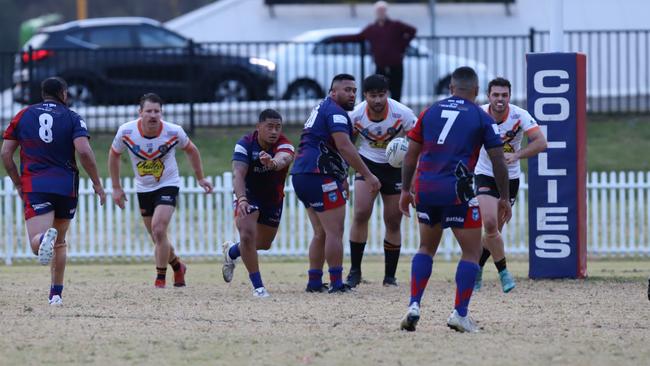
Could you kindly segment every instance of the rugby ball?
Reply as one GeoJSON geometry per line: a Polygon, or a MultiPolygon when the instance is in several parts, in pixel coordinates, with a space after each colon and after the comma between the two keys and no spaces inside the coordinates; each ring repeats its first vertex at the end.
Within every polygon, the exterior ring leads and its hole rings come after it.
{"type": "Polygon", "coordinates": [[[392,140],[387,146],[385,152],[386,157],[390,165],[396,168],[401,168],[403,161],[408,149],[408,141],[406,138],[398,137],[392,140]]]}

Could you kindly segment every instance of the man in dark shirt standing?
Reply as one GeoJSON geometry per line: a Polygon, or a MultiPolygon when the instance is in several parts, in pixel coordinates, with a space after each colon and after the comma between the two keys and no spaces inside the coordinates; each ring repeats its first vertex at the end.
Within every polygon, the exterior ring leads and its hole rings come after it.
{"type": "Polygon", "coordinates": [[[380,74],[386,76],[389,80],[389,86],[391,98],[400,102],[403,79],[403,59],[405,51],[411,40],[415,37],[416,29],[410,25],[387,18],[387,3],[384,1],[379,1],[374,4],[376,15],[376,20],[364,28],[361,33],[354,35],[349,35],[332,37],[331,42],[356,42],[369,41],[376,66],[376,74],[380,74]]]}

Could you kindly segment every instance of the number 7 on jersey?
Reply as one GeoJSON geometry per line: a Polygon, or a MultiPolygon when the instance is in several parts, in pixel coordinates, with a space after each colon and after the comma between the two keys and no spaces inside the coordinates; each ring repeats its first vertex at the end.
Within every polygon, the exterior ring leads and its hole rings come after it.
{"type": "Polygon", "coordinates": [[[437,144],[444,144],[444,143],[449,132],[460,112],[458,111],[446,110],[442,110],[441,114],[441,118],[446,119],[446,121],[441,132],[437,141],[437,144]]]}

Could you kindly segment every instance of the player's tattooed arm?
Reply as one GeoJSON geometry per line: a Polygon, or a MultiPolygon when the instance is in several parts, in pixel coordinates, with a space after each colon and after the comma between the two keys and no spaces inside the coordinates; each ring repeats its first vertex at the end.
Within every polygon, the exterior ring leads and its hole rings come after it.
{"type": "Polygon", "coordinates": [[[275,156],[271,159],[273,166],[273,170],[280,171],[284,169],[290,165],[294,158],[293,154],[292,154],[285,152],[279,152],[275,154],[275,156]]]}
{"type": "Polygon", "coordinates": [[[234,193],[237,199],[241,197],[246,197],[246,185],[245,181],[248,170],[248,164],[237,160],[232,160],[233,182],[233,187],[234,193]]]}
{"type": "Polygon", "coordinates": [[[359,155],[355,147],[351,141],[348,134],[341,132],[335,132],[331,135],[340,154],[350,166],[363,176],[365,180],[370,186],[372,192],[379,191],[381,184],[376,176],[372,174],[359,155]]]}
{"type": "Polygon", "coordinates": [[[233,189],[236,199],[237,204],[236,207],[240,214],[245,215],[248,213],[248,208],[249,204],[246,195],[246,183],[245,181],[248,170],[248,164],[237,160],[232,160],[233,182],[233,189]]]}

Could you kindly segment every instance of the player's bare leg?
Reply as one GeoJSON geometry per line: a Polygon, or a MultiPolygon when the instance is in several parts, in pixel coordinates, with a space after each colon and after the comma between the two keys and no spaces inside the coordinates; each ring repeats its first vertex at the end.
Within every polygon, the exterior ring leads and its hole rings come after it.
{"type": "Polygon", "coordinates": [[[173,214],[175,210],[175,207],[170,205],[157,205],[151,218],[151,227],[150,232],[155,245],[155,259],[157,274],[155,285],[160,288],[165,287],[165,282],[167,265],[169,261],[169,257],[172,247],[167,235],[167,230],[173,214]]]}
{"type": "Polygon", "coordinates": [[[258,258],[257,255],[256,235],[257,221],[259,217],[259,211],[256,211],[242,217],[238,216],[236,220],[240,238],[239,249],[242,260],[249,273],[259,272],[258,258]]]}
{"type": "Polygon", "coordinates": [[[308,292],[323,292],[327,290],[327,288],[322,282],[323,268],[325,260],[325,243],[326,233],[322,226],[319,218],[313,208],[308,208],[307,211],[308,215],[313,231],[313,236],[309,248],[309,269],[308,273],[309,277],[308,284],[306,290],[308,292]]]}
{"type": "Polygon", "coordinates": [[[417,252],[412,259],[411,276],[411,293],[408,310],[401,322],[400,329],[408,331],[415,331],[420,317],[420,303],[432,271],[433,257],[437,251],[442,235],[442,228],[440,224],[432,226],[423,223],[419,223],[420,241],[420,246],[417,252]]]}
{"type": "Polygon", "coordinates": [[[384,240],[385,268],[385,276],[383,282],[383,286],[397,286],[395,275],[400,254],[401,246],[401,233],[400,229],[401,225],[402,214],[399,208],[399,195],[390,195],[382,194],[382,198],[384,206],[383,218],[386,230],[384,240]]]}
{"type": "Polygon", "coordinates": [[[63,288],[63,284],[66,260],[65,236],[71,220],[65,219],[55,219],[53,211],[42,215],[38,215],[31,218],[26,221],[26,225],[31,248],[34,254],[39,256],[39,260],[43,264],[50,264],[51,282],[50,286],[49,301],[50,305],[61,305],[62,301],[61,296],[63,288]],[[46,257],[47,261],[42,261],[46,257]]]}
{"type": "Polygon", "coordinates": [[[67,252],[66,236],[71,220],[69,219],[55,219],[52,226],[57,230],[58,234],[54,246],[54,256],[51,264],[52,280],[52,285],[62,285],[63,283],[66,264],[67,252]]]}
{"type": "Polygon", "coordinates": [[[329,292],[345,292],[347,288],[342,281],[343,248],[342,239],[344,229],[345,205],[344,205],[321,212],[315,212],[316,217],[320,223],[320,225],[325,234],[324,246],[323,251],[325,259],[328,263],[331,287],[329,292]]]}
{"type": "Polygon", "coordinates": [[[257,250],[269,250],[277,234],[278,228],[258,223],[257,222],[256,236],[256,240],[257,250]]]}
{"type": "Polygon", "coordinates": [[[247,269],[252,284],[254,289],[254,296],[259,297],[269,297],[268,293],[265,288],[262,279],[259,269],[259,265],[257,249],[269,249],[278,229],[265,225],[261,225],[257,223],[260,214],[258,210],[242,217],[237,217],[237,225],[239,232],[240,240],[238,247],[242,260],[247,269]]]}
{"type": "Polygon", "coordinates": [[[361,264],[368,234],[368,221],[372,213],[377,192],[371,192],[370,186],[363,180],[355,180],[354,185],[355,192],[354,197],[354,214],[349,236],[350,243],[351,265],[349,273],[346,281],[349,286],[354,287],[360,283],[362,275],[361,264]]]}
{"type": "Polygon", "coordinates": [[[49,228],[53,228],[54,216],[54,211],[32,217],[26,220],[26,227],[31,248],[33,253],[38,256],[41,264],[49,264],[53,254],[53,247],[56,234],[51,239],[51,243],[47,243],[48,248],[42,248],[40,256],[39,254],[39,250],[41,246],[41,242],[49,228]],[[49,252],[49,254],[43,252],[45,251],[49,252]]]}
{"type": "Polygon", "coordinates": [[[507,269],[504,244],[501,233],[504,223],[498,221],[498,199],[488,195],[478,195],[479,204],[485,232],[483,239],[483,249],[479,263],[480,267],[475,284],[475,290],[480,289],[482,282],[482,270],[489,256],[491,255],[499,273],[503,291],[508,292],[512,290],[515,286],[514,279],[507,269]]]}
{"type": "Polygon", "coordinates": [[[476,276],[479,269],[478,262],[482,253],[481,236],[481,228],[452,228],[454,234],[461,248],[462,252],[461,258],[458,264],[456,274],[456,285],[457,285],[454,309],[447,321],[447,325],[454,330],[461,332],[478,332],[478,327],[469,315],[468,308],[472,293],[476,276]]]}

